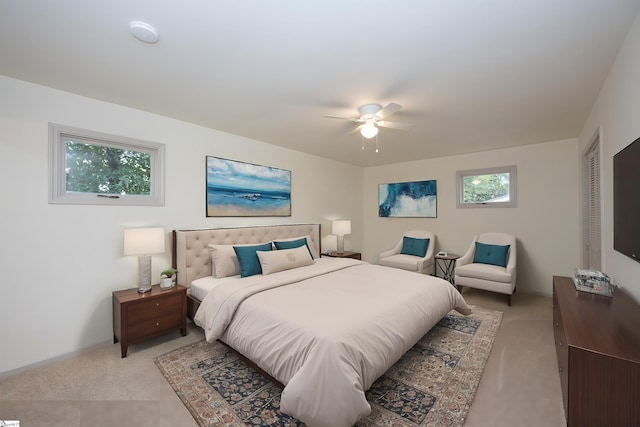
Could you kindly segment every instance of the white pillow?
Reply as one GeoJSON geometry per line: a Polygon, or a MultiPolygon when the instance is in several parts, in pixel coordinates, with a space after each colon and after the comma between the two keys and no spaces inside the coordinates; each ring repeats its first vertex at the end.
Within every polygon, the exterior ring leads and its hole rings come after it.
{"type": "Polygon", "coordinates": [[[281,239],[277,239],[273,241],[273,242],[275,246],[275,242],[283,242],[297,240],[304,238],[307,240],[307,245],[309,248],[313,257],[313,259],[315,259],[319,257],[319,255],[310,235],[306,236],[300,236],[291,238],[281,239]]]}
{"type": "Polygon", "coordinates": [[[235,252],[232,245],[219,245],[211,244],[209,245],[212,261],[212,277],[221,278],[238,275],[240,274],[240,266],[235,252]]]}
{"type": "Polygon", "coordinates": [[[263,275],[267,275],[273,273],[313,264],[314,262],[306,246],[302,246],[297,248],[272,251],[256,251],[261,265],[263,275]]]}

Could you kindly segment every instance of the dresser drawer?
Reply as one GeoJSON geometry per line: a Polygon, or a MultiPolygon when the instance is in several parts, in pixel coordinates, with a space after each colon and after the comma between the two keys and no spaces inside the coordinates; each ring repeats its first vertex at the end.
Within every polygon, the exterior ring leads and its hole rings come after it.
{"type": "Polygon", "coordinates": [[[144,323],[171,314],[176,314],[180,317],[183,299],[182,295],[176,294],[165,298],[158,298],[130,305],[128,311],[129,324],[144,323]]]}
{"type": "Polygon", "coordinates": [[[563,397],[563,403],[566,411],[566,406],[568,390],[568,350],[561,313],[554,285],[553,300],[553,328],[557,359],[561,386],[561,390],[563,397]]]}

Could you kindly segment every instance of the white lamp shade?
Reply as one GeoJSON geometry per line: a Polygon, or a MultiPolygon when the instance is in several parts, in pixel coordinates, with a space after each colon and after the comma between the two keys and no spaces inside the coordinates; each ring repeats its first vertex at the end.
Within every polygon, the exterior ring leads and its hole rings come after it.
{"type": "Polygon", "coordinates": [[[336,221],[332,221],[332,234],[340,236],[351,234],[351,221],[349,220],[334,220],[336,221]]]}
{"type": "Polygon", "coordinates": [[[164,228],[160,227],[158,228],[148,228],[126,229],[124,233],[124,255],[144,255],[148,254],[161,253],[165,251],[165,235],[164,228]]]}

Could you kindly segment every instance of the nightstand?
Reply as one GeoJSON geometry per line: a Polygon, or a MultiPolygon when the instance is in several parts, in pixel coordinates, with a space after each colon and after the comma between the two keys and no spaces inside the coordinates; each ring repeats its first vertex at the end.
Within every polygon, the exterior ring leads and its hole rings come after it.
{"type": "Polygon", "coordinates": [[[344,251],[343,253],[339,253],[335,251],[331,252],[322,254],[322,256],[332,257],[339,258],[350,258],[358,260],[361,260],[361,253],[357,252],[349,251],[344,251]]]}
{"type": "Polygon", "coordinates": [[[113,292],[113,323],[114,343],[120,342],[122,358],[126,357],[129,344],[140,342],[180,329],[182,336],[187,335],[186,323],[187,305],[186,288],[179,285],[167,290],[163,290],[155,284],[149,292],[140,294],[136,288],[113,292]]]}

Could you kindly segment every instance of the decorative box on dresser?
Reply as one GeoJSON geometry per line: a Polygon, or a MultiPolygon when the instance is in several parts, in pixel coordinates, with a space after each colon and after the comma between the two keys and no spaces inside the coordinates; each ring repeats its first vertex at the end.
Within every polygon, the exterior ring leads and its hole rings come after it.
{"type": "Polygon", "coordinates": [[[121,342],[121,357],[126,357],[129,344],[144,341],[179,329],[184,337],[187,332],[186,324],[187,314],[187,301],[186,288],[178,285],[166,290],[161,289],[159,285],[153,285],[151,291],[142,294],[138,292],[136,288],[113,292],[113,321],[114,343],[121,342]]]}
{"type": "Polygon", "coordinates": [[[572,278],[553,276],[553,311],[554,333],[567,426],[640,426],[640,306],[621,289],[615,287],[613,297],[602,296],[576,290],[572,278]]]}

